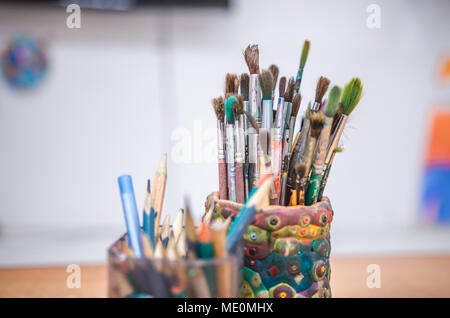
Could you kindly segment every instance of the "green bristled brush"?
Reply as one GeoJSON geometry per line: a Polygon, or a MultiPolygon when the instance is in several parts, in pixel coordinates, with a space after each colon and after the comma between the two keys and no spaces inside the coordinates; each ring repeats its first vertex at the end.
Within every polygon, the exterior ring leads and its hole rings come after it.
{"type": "Polygon", "coordinates": [[[334,149],[336,148],[343,131],[345,125],[348,119],[348,117],[353,111],[357,105],[361,97],[363,87],[360,78],[353,78],[349,83],[345,85],[341,97],[340,103],[342,106],[342,114],[337,125],[334,133],[330,139],[330,141],[327,152],[325,163],[328,164],[334,149]]]}
{"type": "MultiPolygon", "coordinates": [[[[310,175],[310,170],[312,163],[313,158],[317,145],[317,141],[321,133],[323,127],[324,121],[324,114],[320,112],[315,112],[317,113],[312,113],[310,118],[311,124],[310,133],[307,140],[305,154],[303,162],[305,163],[306,167],[306,172],[304,178],[308,179],[310,175]]],[[[306,194],[308,186],[306,182],[306,187],[303,189],[306,194]]],[[[305,201],[306,203],[306,198],[305,201]]]]}
{"type": "Polygon", "coordinates": [[[310,46],[310,42],[307,40],[305,40],[302,51],[299,68],[298,71],[296,78],[296,88],[295,93],[298,94],[300,90],[301,80],[302,80],[303,72],[305,66],[309,51],[310,46]]]}
{"type": "Polygon", "coordinates": [[[324,110],[325,119],[324,120],[324,126],[319,138],[311,176],[309,185],[305,200],[307,206],[317,202],[318,196],[320,190],[321,182],[324,171],[327,148],[329,142],[330,134],[333,118],[337,111],[339,106],[339,99],[341,94],[341,90],[338,86],[334,86],[330,91],[324,110]]]}
{"type": "Polygon", "coordinates": [[[320,200],[322,196],[327,180],[328,176],[336,151],[339,140],[341,136],[349,115],[353,112],[360,100],[361,99],[363,86],[361,80],[358,78],[354,78],[347,84],[346,84],[341,95],[340,106],[342,109],[342,114],[337,125],[334,133],[330,140],[325,161],[326,169],[325,174],[327,178],[323,178],[318,199],[320,200]]]}

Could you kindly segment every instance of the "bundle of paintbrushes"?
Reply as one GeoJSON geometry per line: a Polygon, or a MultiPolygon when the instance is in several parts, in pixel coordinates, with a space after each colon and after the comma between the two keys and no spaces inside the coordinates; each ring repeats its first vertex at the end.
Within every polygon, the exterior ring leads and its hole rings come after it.
{"type": "Polygon", "coordinates": [[[230,226],[230,221],[224,220],[217,220],[211,221],[211,213],[205,217],[199,227],[195,227],[188,202],[184,208],[180,210],[172,225],[168,214],[160,226],[167,173],[166,155],[164,153],[155,176],[152,189],[149,180],[147,184],[147,191],[143,211],[143,224],[141,228],[131,176],[127,175],[120,176],[118,180],[127,230],[127,234],[112,246],[110,250],[110,296],[157,297],[190,297],[194,298],[215,297],[235,297],[238,289],[238,265],[240,257],[236,256],[227,249],[227,233],[230,226]]]}
{"type": "Polygon", "coordinates": [[[359,78],[355,78],[345,85],[343,90],[338,86],[333,86],[325,99],[330,82],[326,77],[320,77],[317,83],[314,99],[303,112],[304,116],[298,116],[302,100],[300,90],[303,74],[309,51],[309,41],[305,41],[301,55],[299,68],[295,79],[282,76],[278,82],[278,99],[275,95],[279,71],[278,66],[272,65],[266,70],[259,70],[259,50],[257,45],[248,46],[244,52],[244,58],[249,70],[249,74],[245,73],[239,77],[234,74],[226,74],[224,96],[214,98],[212,102],[217,119],[218,162],[219,174],[219,199],[243,203],[250,197],[252,190],[262,177],[273,175],[273,183],[268,195],[271,205],[311,205],[321,200],[328,178],[335,154],[342,151],[338,144],[348,118],[359,102],[362,92],[362,84],[359,78]]]}

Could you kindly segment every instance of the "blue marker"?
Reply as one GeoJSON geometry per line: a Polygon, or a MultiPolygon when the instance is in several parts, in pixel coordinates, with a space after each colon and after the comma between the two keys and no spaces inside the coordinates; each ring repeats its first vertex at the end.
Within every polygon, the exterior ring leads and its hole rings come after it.
{"type": "Polygon", "coordinates": [[[131,176],[127,175],[123,175],[118,178],[118,182],[121,196],[123,210],[127,229],[128,237],[129,244],[132,249],[137,257],[142,257],[142,248],[140,236],[140,226],[138,212],[134,192],[132,180],[131,176]]]}

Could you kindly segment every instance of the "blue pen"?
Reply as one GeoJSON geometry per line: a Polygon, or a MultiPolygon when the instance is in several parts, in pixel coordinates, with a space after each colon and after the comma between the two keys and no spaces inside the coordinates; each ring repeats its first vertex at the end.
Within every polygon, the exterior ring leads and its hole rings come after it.
{"type": "Polygon", "coordinates": [[[138,212],[134,192],[132,180],[131,176],[127,175],[123,175],[118,178],[118,182],[121,196],[123,210],[127,229],[128,237],[129,244],[132,249],[137,257],[142,257],[142,249],[140,233],[140,226],[138,212]]]}

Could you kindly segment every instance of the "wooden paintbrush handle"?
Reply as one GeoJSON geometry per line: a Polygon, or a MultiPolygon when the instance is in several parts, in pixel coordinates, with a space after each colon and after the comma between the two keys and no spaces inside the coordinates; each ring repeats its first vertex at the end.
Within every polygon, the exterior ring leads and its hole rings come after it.
{"type": "Polygon", "coordinates": [[[223,200],[227,200],[228,198],[227,179],[227,167],[224,159],[223,159],[218,162],[219,175],[219,198],[223,200]]]}
{"type": "Polygon", "coordinates": [[[243,172],[244,174],[243,168],[243,164],[241,163],[237,163],[236,166],[236,202],[240,203],[244,203],[245,198],[244,197],[244,179],[243,172]]]}

